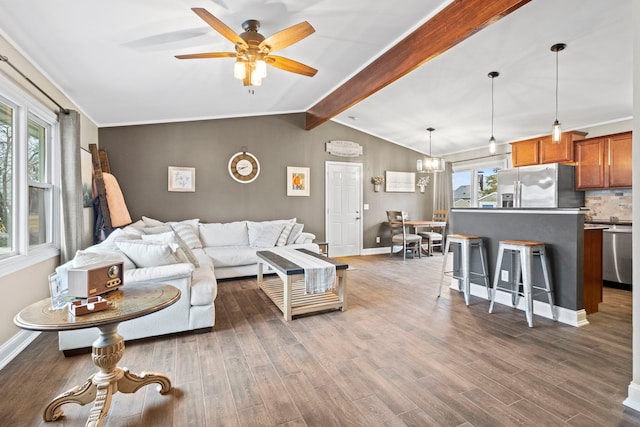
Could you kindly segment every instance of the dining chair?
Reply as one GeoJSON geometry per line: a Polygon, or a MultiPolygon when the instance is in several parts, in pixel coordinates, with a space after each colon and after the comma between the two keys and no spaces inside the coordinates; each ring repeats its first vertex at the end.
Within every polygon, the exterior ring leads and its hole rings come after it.
{"type": "Polygon", "coordinates": [[[391,230],[391,241],[390,256],[393,255],[393,249],[394,245],[402,245],[403,260],[406,260],[406,255],[407,251],[411,251],[415,257],[416,252],[421,259],[422,237],[416,234],[408,233],[405,224],[407,213],[403,211],[387,211],[388,223],[391,230]]]}
{"type": "Polygon", "coordinates": [[[427,231],[423,231],[418,233],[427,244],[428,249],[427,252],[430,257],[433,253],[433,247],[439,247],[441,252],[444,254],[444,240],[446,224],[448,216],[448,210],[434,210],[432,217],[432,221],[436,221],[445,223],[445,226],[433,226],[427,231]]]}

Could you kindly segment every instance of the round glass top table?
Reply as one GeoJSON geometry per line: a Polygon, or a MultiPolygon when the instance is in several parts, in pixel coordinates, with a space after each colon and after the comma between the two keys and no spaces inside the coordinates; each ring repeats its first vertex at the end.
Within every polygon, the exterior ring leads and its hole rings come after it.
{"type": "Polygon", "coordinates": [[[58,331],[97,327],[100,334],[92,346],[92,358],[99,371],[91,376],[83,385],[74,387],[53,399],[46,407],[43,415],[44,421],[55,421],[63,415],[61,405],[72,402],[83,405],[94,401],[86,426],[100,426],[108,411],[111,403],[112,395],[119,391],[123,393],[133,393],[145,385],[157,382],[161,395],[171,391],[171,383],[167,376],[155,373],[146,373],[139,375],[117,366],[124,353],[124,341],[117,331],[119,323],[159,311],[177,302],[180,297],[180,291],[173,286],[164,284],[146,284],[142,285],[128,285],[101,296],[108,301],[108,309],[76,317],[66,309],[52,310],[50,298],[43,299],[21,310],[14,318],[14,323],[22,329],[44,331],[58,331]]]}

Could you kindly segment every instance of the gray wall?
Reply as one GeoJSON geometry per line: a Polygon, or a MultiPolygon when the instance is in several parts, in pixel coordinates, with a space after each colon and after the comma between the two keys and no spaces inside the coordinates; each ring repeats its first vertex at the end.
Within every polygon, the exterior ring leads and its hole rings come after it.
{"type": "Polygon", "coordinates": [[[142,215],[162,220],[174,220],[199,218],[204,222],[221,222],[244,219],[257,220],[297,217],[298,221],[305,224],[305,230],[316,234],[318,240],[324,240],[324,182],[325,160],[363,163],[363,202],[371,207],[363,216],[363,248],[371,248],[388,245],[385,235],[389,231],[380,224],[386,220],[386,210],[407,210],[413,218],[431,218],[433,181],[424,193],[398,193],[374,192],[370,180],[373,175],[384,175],[384,170],[403,171],[415,170],[416,159],[424,156],[416,152],[333,122],[328,122],[311,131],[304,130],[304,114],[289,114],[283,115],[103,128],[99,129],[99,146],[107,151],[111,168],[120,185],[133,220],[139,219],[142,215]],[[243,147],[257,157],[261,165],[261,172],[256,181],[248,184],[237,183],[229,175],[227,169],[229,158],[243,147]],[[311,167],[311,197],[286,197],[286,170],[287,166],[311,167]],[[196,193],[167,192],[167,166],[196,167],[196,193]],[[325,143],[331,140],[350,140],[362,145],[364,154],[357,158],[346,158],[329,155],[325,150],[325,143]],[[374,238],[379,235],[383,237],[381,244],[376,244],[374,238]]]}

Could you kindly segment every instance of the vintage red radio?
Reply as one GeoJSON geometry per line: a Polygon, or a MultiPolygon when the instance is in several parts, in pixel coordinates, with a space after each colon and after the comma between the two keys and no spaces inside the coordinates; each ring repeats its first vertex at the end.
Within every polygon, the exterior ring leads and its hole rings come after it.
{"type": "Polygon", "coordinates": [[[79,298],[86,298],[102,294],[118,288],[123,285],[123,262],[112,262],[108,263],[93,264],[81,267],[73,268],[68,271],[68,295],[79,298]]]}

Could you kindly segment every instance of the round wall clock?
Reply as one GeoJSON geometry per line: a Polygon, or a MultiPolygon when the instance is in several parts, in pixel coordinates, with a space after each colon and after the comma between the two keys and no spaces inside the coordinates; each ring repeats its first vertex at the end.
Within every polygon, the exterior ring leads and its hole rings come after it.
{"type": "Polygon", "coordinates": [[[249,183],[255,180],[258,176],[260,172],[260,165],[258,159],[253,155],[247,152],[238,152],[231,157],[229,161],[228,168],[231,177],[238,182],[243,183],[249,183]]]}

